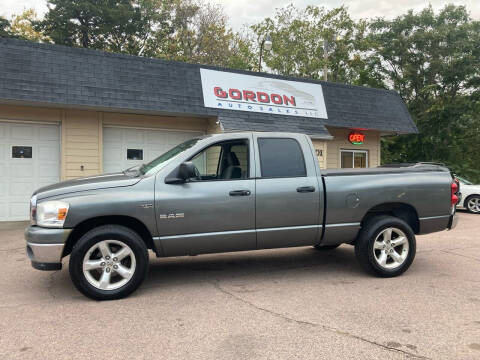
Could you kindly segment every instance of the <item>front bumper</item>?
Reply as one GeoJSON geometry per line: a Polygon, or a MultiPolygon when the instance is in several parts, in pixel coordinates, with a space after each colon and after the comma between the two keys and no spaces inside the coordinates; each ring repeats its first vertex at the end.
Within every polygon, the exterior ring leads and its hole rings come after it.
{"type": "Polygon", "coordinates": [[[25,229],[26,251],[28,256],[32,262],[33,267],[40,270],[58,270],[62,267],[61,262],[62,256],[66,241],[72,230],[72,229],[43,228],[36,226],[30,226],[25,229]]]}

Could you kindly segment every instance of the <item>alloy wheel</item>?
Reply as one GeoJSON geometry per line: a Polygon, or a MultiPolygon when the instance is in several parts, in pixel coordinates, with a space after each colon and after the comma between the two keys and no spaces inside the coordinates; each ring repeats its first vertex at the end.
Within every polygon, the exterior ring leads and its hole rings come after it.
{"type": "Polygon", "coordinates": [[[90,248],[86,253],[83,260],[83,273],[87,281],[96,288],[102,290],[115,290],[125,285],[131,279],[134,274],[136,266],[136,261],[135,256],[131,248],[123,242],[116,240],[105,240],[97,243],[90,248]]]}
{"type": "Polygon", "coordinates": [[[467,205],[468,209],[473,213],[480,213],[480,197],[473,197],[468,201],[467,205]]]}
{"type": "Polygon", "coordinates": [[[373,246],[373,255],[378,265],[385,269],[391,270],[399,267],[404,263],[408,256],[409,252],[409,242],[407,237],[403,231],[397,228],[389,227],[380,232],[375,239],[373,246]]]}

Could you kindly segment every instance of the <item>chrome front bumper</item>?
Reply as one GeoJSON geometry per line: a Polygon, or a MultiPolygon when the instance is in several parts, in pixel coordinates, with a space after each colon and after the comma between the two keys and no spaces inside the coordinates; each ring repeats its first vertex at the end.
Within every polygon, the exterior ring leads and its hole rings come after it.
{"type": "Polygon", "coordinates": [[[73,229],[60,229],[44,228],[36,226],[30,226],[25,229],[26,251],[28,256],[32,262],[33,267],[40,270],[56,270],[61,269],[61,261],[66,241],[72,230],[73,229]]]}

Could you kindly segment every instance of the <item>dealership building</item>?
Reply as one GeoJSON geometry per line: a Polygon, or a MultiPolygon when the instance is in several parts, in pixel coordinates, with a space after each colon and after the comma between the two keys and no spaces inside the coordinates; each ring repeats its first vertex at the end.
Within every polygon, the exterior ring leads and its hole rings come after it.
{"type": "Polygon", "coordinates": [[[380,165],[380,140],[382,136],[416,133],[417,129],[400,97],[396,92],[349,85],[235,70],[116,54],[93,50],[27,42],[21,40],[0,38],[0,221],[25,220],[28,216],[28,204],[31,193],[37,188],[62,180],[117,171],[149,161],[175,145],[191,138],[207,134],[236,131],[264,131],[297,132],[308,134],[312,139],[321,168],[373,167],[380,165]]]}

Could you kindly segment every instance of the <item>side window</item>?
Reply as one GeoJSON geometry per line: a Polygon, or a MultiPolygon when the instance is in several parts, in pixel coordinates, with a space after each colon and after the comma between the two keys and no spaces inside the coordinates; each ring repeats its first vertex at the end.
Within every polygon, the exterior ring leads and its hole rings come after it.
{"type": "Polygon", "coordinates": [[[232,141],[227,141],[215,144],[201,151],[190,160],[197,168],[203,181],[214,180],[222,180],[245,179],[248,177],[249,162],[248,151],[248,140],[236,140],[232,141]]]}
{"type": "Polygon", "coordinates": [[[261,177],[302,177],[306,176],[306,168],[302,150],[299,144],[296,140],[289,138],[259,138],[258,143],[260,159],[261,173],[261,177]]]}
{"type": "Polygon", "coordinates": [[[202,177],[208,177],[215,178],[217,174],[219,161],[221,153],[221,145],[213,145],[204,150],[196,155],[191,159],[192,163],[196,166],[199,172],[202,177]]]}
{"type": "Polygon", "coordinates": [[[341,150],[341,168],[364,168],[368,167],[368,151],[364,150],[341,150]]]}

